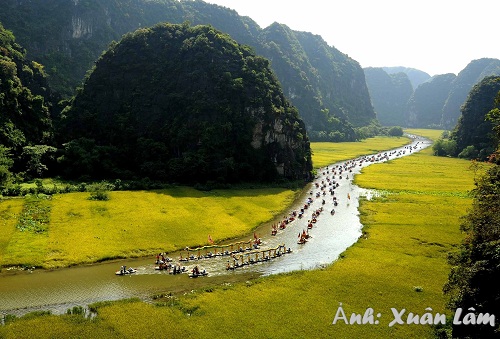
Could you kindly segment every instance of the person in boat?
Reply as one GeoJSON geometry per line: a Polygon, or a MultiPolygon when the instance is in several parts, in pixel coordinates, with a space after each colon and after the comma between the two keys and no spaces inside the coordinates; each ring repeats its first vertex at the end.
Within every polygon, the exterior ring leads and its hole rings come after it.
{"type": "Polygon", "coordinates": [[[192,273],[195,275],[199,275],[200,273],[198,266],[197,265],[193,268],[192,273]]]}

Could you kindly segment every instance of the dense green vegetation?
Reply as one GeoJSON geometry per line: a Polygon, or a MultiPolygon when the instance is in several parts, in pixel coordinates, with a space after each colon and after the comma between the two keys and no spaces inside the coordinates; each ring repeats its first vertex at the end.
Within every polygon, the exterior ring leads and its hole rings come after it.
{"type": "Polygon", "coordinates": [[[489,158],[496,148],[496,143],[498,138],[494,136],[492,129],[492,123],[487,119],[487,115],[490,110],[500,108],[500,77],[496,76],[486,77],[480,82],[474,86],[461,110],[462,113],[454,130],[450,133],[446,133],[433,147],[436,155],[447,156],[445,155],[470,159],[478,159],[483,161],[489,158]]]}
{"type": "Polygon", "coordinates": [[[490,316],[497,317],[500,312],[500,288],[497,282],[500,277],[499,255],[500,251],[500,162],[498,156],[500,150],[498,142],[500,138],[500,117],[499,110],[500,94],[495,102],[497,106],[488,116],[493,126],[492,132],[496,135],[496,152],[490,159],[496,162],[489,170],[476,181],[476,187],[473,191],[474,200],[472,208],[462,220],[460,229],[465,232],[466,236],[459,250],[450,257],[452,268],[449,278],[444,290],[449,298],[449,308],[468,310],[472,307],[477,317],[480,313],[488,315],[483,326],[476,327],[462,326],[453,323],[452,332],[453,337],[464,338],[491,338],[499,336],[500,326],[497,319],[492,324],[490,316]]]}
{"type": "Polygon", "coordinates": [[[13,32],[28,51],[29,56],[45,65],[51,86],[68,98],[75,93],[75,88],[81,84],[84,75],[110,43],[120,40],[123,34],[164,22],[180,24],[187,21],[194,25],[208,24],[230,35],[239,43],[249,45],[260,55],[272,60],[271,66],[283,87],[283,91],[298,110],[307,127],[310,139],[325,141],[354,141],[359,137],[352,128],[370,124],[375,118],[364,79],[363,70],[357,62],[326,43],[321,37],[308,33],[294,31],[283,25],[276,23],[264,29],[247,17],[242,17],[232,10],[200,1],[150,0],[105,1],[91,0],[70,1],[48,0],[41,2],[20,2],[16,0],[5,0],[0,11],[0,21],[13,32]]]}
{"type": "Polygon", "coordinates": [[[46,144],[53,142],[53,130],[50,115],[51,103],[46,101],[51,99],[51,94],[47,86],[46,77],[43,66],[36,62],[29,61],[25,58],[26,52],[20,45],[16,43],[13,34],[0,24],[0,152],[0,186],[4,185],[12,179],[10,175],[11,171],[27,177],[40,175],[45,169],[40,160],[54,150],[46,144]]]}
{"type": "Polygon", "coordinates": [[[312,167],[307,133],[296,109],[285,98],[267,60],[252,53],[250,49],[238,44],[227,35],[209,26],[160,24],[152,28],[141,29],[126,36],[102,55],[71,104],[63,113],[62,141],[66,151],[61,163],[68,177],[139,179],[146,177],[157,180],[194,184],[208,182],[267,181],[276,180],[279,176],[294,180],[307,178],[312,167]]]}

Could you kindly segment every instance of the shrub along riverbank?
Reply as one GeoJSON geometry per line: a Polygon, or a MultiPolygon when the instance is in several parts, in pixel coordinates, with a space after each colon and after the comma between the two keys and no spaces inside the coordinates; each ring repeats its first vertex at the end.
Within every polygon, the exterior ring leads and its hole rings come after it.
{"type": "Polygon", "coordinates": [[[422,325],[400,325],[388,326],[393,319],[391,308],[396,308],[400,312],[405,309],[403,321],[409,312],[423,315],[430,306],[432,314],[445,312],[441,290],[450,269],[446,261],[447,253],[461,241],[458,220],[472,202],[466,193],[473,187],[474,172],[468,169],[469,161],[432,157],[430,147],[419,154],[368,167],[356,178],[359,184],[384,190],[386,194],[373,201],[361,201],[361,215],[365,236],[343,254],[341,259],[324,269],[266,277],[244,283],[231,285],[225,284],[213,289],[194,291],[182,296],[158,299],[156,304],[149,304],[135,300],[95,305],[99,315],[91,320],[77,315],[31,317],[9,322],[0,329],[0,337],[104,337],[129,338],[142,337],[203,338],[213,337],[274,338],[285,337],[402,338],[427,337],[432,334],[431,327],[422,325]],[[333,325],[341,302],[349,321],[352,312],[363,314],[369,307],[374,309],[373,324],[346,324],[340,319],[333,325]],[[442,160],[449,160],[442,168],[442,160]],[[418,157],[418,167],[413,160],[418,157]]]}

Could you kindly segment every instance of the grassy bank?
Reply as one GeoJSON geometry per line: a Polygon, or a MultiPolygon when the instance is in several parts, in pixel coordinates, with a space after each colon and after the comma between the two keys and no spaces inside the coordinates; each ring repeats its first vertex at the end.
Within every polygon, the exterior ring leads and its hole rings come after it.
{"type": "Polygon", "coordinates": [[[474,172],[468,170],[468,161],[433,157],[429,149],[420,154],[368,167],[356,178],[359,184],[385,190],[387,194],[373,201],[361,201],[361,217],[367,233],[359,242],[345,252],[342,259],[322,270],[297,272],[263,278],[255,281],[232,285],[225,284],[214,289],[195,291],[182,296],[157,300],[158,304],[149,304],[135,300],[108,304],[98,307],[98,316],[91,321],[78,316],[45,316],[11,322],[0,328],[0,337],[32,337],[155,338],[159,337],[184,338],[283,338],[425,338],[432,334],[429,326],[410,324],[387,326],[393,319],[391,308],[406,309],[404,320],[409,312],[423,315],[430,306],[433,314],[444,311],[444,301],[441,290],[449,270],[446,260],[447,253],[461,240],[458,224],[459,217],[464,214],[471,201],[466,192],[473,187],[474,172]],[[332,325],[341,302],[348,319],[353,311],[361,314],[372,307],[378,324],[345,324],[343,319],[332,325]]]}

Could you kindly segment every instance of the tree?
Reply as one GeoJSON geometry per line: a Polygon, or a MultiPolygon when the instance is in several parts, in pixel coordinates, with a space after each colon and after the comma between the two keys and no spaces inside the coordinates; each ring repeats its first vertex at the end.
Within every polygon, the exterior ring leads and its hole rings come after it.
{"type": "MultiPolygon", "coordinates": [[[[474,309],[473,313],[479,313],[500,316],[500,286],[498,282],[500,278],[500,165],[493,165],[484,176],[477,180],[476,187],[473,191],[474,200],[472,210],[462,219],[461,230],[466,232],[466,236],[458,252],[451,256],[449,261],[452,267],[448,280],[444,288],[444,292],[449,298],[449,308],[454,309],[461,308],[470,312],[470,307],[474,309]]],[[[499,337],[500,331],[498,320],[495,325],[467,326],[453,324],[452,333],[454,338],[488,338],[499,337]]],[[[500,136],[499,130],[500,116],[494,109],[488,116],[492,120],[496,137],[500,136]]]]}
{"type": "Polygon", "coordinates": [[[0,145],[0,187],[3,187],[10,181],[12,174],[10,171],[11,166],[13,165],[13,161],[10,154],[10,149],[2,145],[0,145]]]}
{"type": "Polygon", "coordinates": [[[389,129],[388,134],[391,136],[396,136],[398,137],[403,136],[403,129],[399,126],[394,126],[389,129]]]}
{"type": "Polygon", "coordinates": [[[58,150],[54,147],[46,145],[35,145],[33,146],[27,146],[23,147],[23,151],[22,156],[26,158],[27,167],[26,172],[29,176],[40,178],[44,172],[48,170],[48,168],[46,164],[47,158],[54,157],[50,155],[54,153],[58,150]]]}

